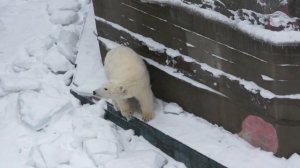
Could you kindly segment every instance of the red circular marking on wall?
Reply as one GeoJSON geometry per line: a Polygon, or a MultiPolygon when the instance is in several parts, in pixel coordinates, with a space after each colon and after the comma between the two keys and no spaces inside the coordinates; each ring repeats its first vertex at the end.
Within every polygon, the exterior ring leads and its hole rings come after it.
{"type": "Polygon", "coordinates": [[[278,140],[277,133],[274,127],[269,123],[265,121],[261,118],[256,116],[250,115],[242,122],[242,129],[239,135],[244,139],[254,146],[262,148],[263,150],[270,151],[274,153],[276,153],[278,149],[278,140]]]}

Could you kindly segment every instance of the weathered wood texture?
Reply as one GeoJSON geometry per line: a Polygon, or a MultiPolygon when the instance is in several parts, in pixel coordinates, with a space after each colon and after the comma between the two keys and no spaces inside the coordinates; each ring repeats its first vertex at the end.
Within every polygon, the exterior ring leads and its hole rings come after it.
{"type": "MultiPolygon", "coordinates": [[[[158,63],[175,69],[187,77],[205,85],[225,95],[225,97],[207,90],[201,89],[170,75],[153,65],[148,65],[150,73],[153,90],[156,96],[167,101],[177,102],[186,110],[220,125],[234,133],[240,132],[243,120],[249,115],[257,115],[273,125],[277,132],[279,144],[277,155],[288,156],[295,152],[300,152],[300,136],[295,133],[300,131],[300,99],[276,98],[269,99],[264,97],[258,92],[252,92],[248,90],[237,80],[233,80],[230,76],[252,82],[264,89],[279,95],[300,93],[300,44],[288,44],[280,46],[257,40],[222,23],[210,20],[200,15],[179,7],[164,5],[143,3],[138,0],[94,0],[95,15],[99,17],[96,21],[98,36],[133,48],[137,53],[158,63]],[[161,52],[153,50],[137,37],[133,33],[148,37],[168,48],[176,49],[181,53],[177,57],[171,56],[167,51],[161,52]],[[205,69],[205,65],[227,73],[218,76],[205,69]],[[272,81],[262,80],[262,74],[275,79],[272,81]],[[186,56],[191,57],[193,61],[185,61],[186,56]],[[114,24],[121,26],[123,30],[112,25],[114,24]],[[282,64],[289,64],[293,66],[278,66],[282,64]]],[[[99,41],[103,60],[107,50],[105,44],[99,41]]]]}

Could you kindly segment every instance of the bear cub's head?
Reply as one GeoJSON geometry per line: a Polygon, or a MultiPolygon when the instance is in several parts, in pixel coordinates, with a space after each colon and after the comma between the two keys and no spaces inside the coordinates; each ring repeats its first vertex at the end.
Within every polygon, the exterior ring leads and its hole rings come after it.
{"type": "Polygon", "coordinates": [[[121,99],[128,98],[129,98],[127,92],[126,88],[119,83],[115,81],[109,81],[104,84],[98,89],[94,91],[93,90],[93,95],[105,98],[118,99],[123,98],[121,99]]]}

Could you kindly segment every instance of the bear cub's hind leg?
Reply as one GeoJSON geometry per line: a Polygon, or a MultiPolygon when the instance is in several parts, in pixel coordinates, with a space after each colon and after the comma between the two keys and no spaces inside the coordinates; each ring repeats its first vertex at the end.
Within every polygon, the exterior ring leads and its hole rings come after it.
{"type": "Polygon", "coordinates": [[[154,104],[154,99],[153,94],[151,90],[152,89],[147,89],[149,90],[144,90],[146,91],[136,96],[136,98],[138,101],[139,102],[142,113],[142,119],[147,122],[148,121],[150,121],[154,116],[153,108],[154,104]]]}

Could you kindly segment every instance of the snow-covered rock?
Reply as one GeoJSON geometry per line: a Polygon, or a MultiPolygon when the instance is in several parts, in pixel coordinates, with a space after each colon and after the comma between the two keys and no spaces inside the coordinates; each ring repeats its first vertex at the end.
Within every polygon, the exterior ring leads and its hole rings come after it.
{"type": "Polygon", "coordinates": [[[160,168],[167,164],[167,159],[163,156],[157,152],[153,150],[148,150],[146,151],[142,151],[130,152],[122,153],[119,158],[108,162],[105,166],[107,168],[123,168],[127,167],[134,168],[160,168]]]}
{"type": "Polygon", "coordinates": [[[19,111],[21,119],[21,120],[31,128],[35,130],[39,130],[45,127],[56,114],[63,113],[70,111],[72,109],[72,105],[70,101],[62,96],[60,97],[56,96],[46,95],[46,94],[33,91],[25,91],[21,93],[20,93],[18,101],[19,103],[19,111]]]}
{"type": "Polygon", "coordinates": [[[76,22],[79,18],[78,14],[76,12],[67,10],[61,10],[63,11],[57,10],[59,11],[53,11],[53,12],[50,17],[50,19],[51,23],[55,24],[64,25],[69,25],[76,22]]]}

